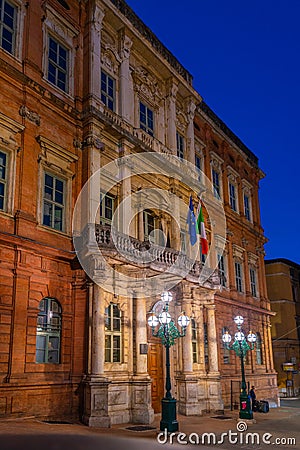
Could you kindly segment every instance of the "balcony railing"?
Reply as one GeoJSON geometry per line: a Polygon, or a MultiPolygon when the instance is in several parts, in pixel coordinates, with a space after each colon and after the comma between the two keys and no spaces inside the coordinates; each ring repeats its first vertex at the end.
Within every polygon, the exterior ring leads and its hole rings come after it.
{"type": "Polygon", "coordinates": [[[113,230],[110,226],[104,225],[96,225],[95,230],[96,242],[103,253],[115,253],[115,258],[128,262],[135,266],[151,269],[158,272],[165,271],[179,276],[186,277],[191,281],[198,282],[207,281],[211,287],[216,287],[220,285],[219,277],[217,272],[207,268],[199,261],[194,261],[182,252],[145,241],[144,242],[132,237],[113,230]]]}

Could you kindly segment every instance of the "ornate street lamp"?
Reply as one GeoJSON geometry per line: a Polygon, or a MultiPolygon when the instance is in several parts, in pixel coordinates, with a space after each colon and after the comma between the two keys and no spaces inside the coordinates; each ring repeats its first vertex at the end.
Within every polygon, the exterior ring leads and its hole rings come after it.
{"type": "Polygon", "coordinates": [[[242,330],[242,325],[244,321],[243,316],[235,316],[234,321],[237,326],[238,331],[234,334],[234,342],[230,345],[232,338],[228,331],[225,332],[222,337],[222,341],[227,349],[235,351],[236,355],[240,357],[242,378],[240,398],[240,408],[239,417],[242,419],[253,419],[253,414],[250,399],[247,393],[245,376],[244,361],[247,351],[254,349],[254,345],[256,341],[256,336],[251,330],[248,334],[246,338],[242,330]]]}
{"type": "Polygon", "coordinates": [[[163,308],[157,317],[153,311],[148,318],[148,324],[152,330],[152,336],[160,338],[166,350],[166,385],[165,383],[166,392],[164,397],[161,401],[162,407],[162,415],[160,423],[160,430],[163,431],[167,428],[167,432],[174,432],[178,431],[178,423],[176,417],[176,399],[172,397],[171,390],[170,363],[170,354],[169,350],[172,345],[174,345],[176,339],[180,337],[184,337],[186,333],[186,329],[190,321],[189,316],[188,318],[183,311],[178,318],[178,324],[182,329],[181,333],[176,326],[169,312],[169,303],[172,299],[172,294],[169,292],[165,292],[160,296],[163,303],[163,308]],[[159,325],[158,331],[156,330],[159,325]]]}

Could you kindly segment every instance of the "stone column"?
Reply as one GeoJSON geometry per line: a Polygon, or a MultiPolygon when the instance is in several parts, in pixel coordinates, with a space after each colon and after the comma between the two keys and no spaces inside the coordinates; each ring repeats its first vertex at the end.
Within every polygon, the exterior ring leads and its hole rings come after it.
{"type": "Polygon", "coordinates": [[[136,344],[136,375],[143,375],[147,374],[147,354],[142,351],[141,345],[147,344],[146,313],[147,315],[146,306],[146,302],[144,298],[136,298],[135,301],[135,328],[136,334],[135,338],[136,344]]]}
{"type": "Polygon", "coordinates": [[[268,345],[270,358],[270,371],[273,372],[274,372],[274,365],[273,356],[272,345],[271,328],[270,321],[270,317],[268,316],[266,320],[267,332],[268,345]]]}
{"type": "Polygon", "coordinates": [[[167,107],[166,115],[167,129],[167,147],[171,150],[173,154],[176,154],[177,149],[176,138],[176,97],[178,89],[178,85],[172,77],[168,81],[167,90],[168,88],[167,107]]]}
{"type": "Polygon", "coordinates": [[[123,139],[119,142],[119,149],[123,157],[124,157],[121,161],[119,166],[120,180],[122,180],[121,184],[120,195],[119,202],[120,200],[119,211],[119,231],[126,235],[130,235],[135,230],[130,230],[130,225],[132,217],[131,198],[130,200],[131,192],[131,166],[130,162],[126,160],[126,155],[130,153],[133,146],[123,139]]]}
{"type": "Polygon", "coordinates": [[[119,73],[119,84],[120,88],[119,95],[119,101],[120,105],[119,112],[123,119],[124,119],[131,124],[134,125],[134,94],[133,83],[130,71],[130,52],[132,45],[132,41],[125,33],[123,28],[120,33],[120,46],[121,50],[120,53],[121,61],[119,73]]]}
{"type": "Polygon", "coordinates": [[[203,315],[204,313],[204,309],[203,305],[199,305],[199,315],[197,316],[198,320],[198,331],[197,335],[198,353],[199,362],[201,366],[201,367],[200,371],[204,373],[206,372],[205,365],[205,353],[204,332],[204,319],[203,315]]]}
{"type": "Polygon", "coordinates": [[[194,137],[194,118],[196,107],[195,102],[191,99],[190,98],[187,107],[187,111],[188,123],[186,136],[187,138],[187,149],[186,147],[187,152],[186,153],[187,157],[186,159],[193,164],[195,164],[195,158],[194,137]]]}
{"type": "Polygon", "coordinates": [[[209,368],[207,376],[207,391],[206,395],[207,401],[207,407],[212,411],[223,411],[224,407],[221,394],[221,386],[220,375],[218,367],[218,350],[216,329],[215,314],[215,304],[206,304],[207,314],[207,322],[208,344],[208,363],[209,368]]]}
{"type": "Polygon", "coordinates": [[[101,292],[100,287],[96,284],[94,284],[93,291],[92,314],[92,350],[91,354],[92,358],[91,363],[91,376],[101,377],[104,375],[105,341],[105,320],[104,316],[105,312],[105,308],[103,298],[101,300],[101,292]]]}
{"type": "Polygon", "coordinates": [[[110,418],[108,414],[108,387],[109,383],[104,374],[105,346],[105,305],[101,288],[95,284],[93,286],[92,313],[92,319],[91,342],[92,350],[87,353],[91,353],[91,373],[86,377],[84,385],[84,412],[82,420],[87,425],[93,427],[110,427],[110,418]]]}
{"type": "MultiPolygon", "coordinates": [[[[138,238],[140,241],[144,241],[144,224],[143,211],[139,211],[137,215],[138,215],[138,238]]],[[[140,203],[139,205],[141,205],[140,203]]],[[[140,210],[140,207],[139,208],[140,210]]]]}
{"type": "Polygon", "coordinates": [[[94,97],[98,100],[100,100],[101,90],[100,82],[101,78],[100,74],[101,70],[101,31],[104,14],[100,0],[92,0],[90,4],[87,21],[85,26],[84,39],[84,47],[85,51],[83,56],[84,58],[84,78],[89,81],[84,86],[84,92],[85,96],[90,96],[94,97]]]}
{"type": "MultiPolygon", "coordinates": [[[[190,323],[186,330],[186,335],[183,339],[183,373],[186,374],[191,374],[193,371],[193,364],[192,343],[192,334],[191,325],[190,323]]],[[[191,317],[191,313],[192,313],[190,300],[183,300],[183,305],[184,311],[187,316],[191,317]]]]}
{"type": "Polygon", "coordinates": [[[263,355],[263,356],[265,360],[266,371],[269,372],[270,372],[270,350],[271,350],[269,346],[268,331],[267,319],[264,315],[263,320],[263,327],[262,346],[262,350],[264,350],[263,355]]]}
{"type": "Polygon", "coordinates": [[[219,374],[218,363],[218,351],[216,331],[215,316],[215,305],[206,305],[207,313],[207,322],[208,344],[208,353],[209,369],[209,373],[215,374],[215,373],[219,374]]]}

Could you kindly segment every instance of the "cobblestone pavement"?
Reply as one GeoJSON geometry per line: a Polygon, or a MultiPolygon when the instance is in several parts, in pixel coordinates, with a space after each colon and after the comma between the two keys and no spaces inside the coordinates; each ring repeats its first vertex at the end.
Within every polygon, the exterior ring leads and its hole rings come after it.
{"type": "Polygon", "coordinates": [[[73,450],[91,450],[102,449],[108,450],[122,448],[136,449],[173,448],[182,443],[188,448],[191,444],[202,443],[201,449],[210,448],[217,448],[230,449],[234,448],[245,449],[255,449],[270,448],[270,443],[277,449],[289,448],[300,449],[300,409],[296,403],[285,402],[283,407],[271,409],[268,414],[256,413],[253,421],[247,421],[241,426],[238,417],[238,411],[225,411],[225,417],[209,415],[201,417],[178,416],[180,433],[169,437],[159,432],[160,415],[156,415],[150,430],[144,431],[136,431],[127,429],[137,425],[130,424],[114,425],[108,429],[99,429],[86,427],[80,423],[69,423],[59,424],[47,423],[34,418],[18,419],[8,419],[0,421],[0,450],[21,450],[25,449],[36,450],[64,450],[69,448],[73,450]],[[296,441],[288,441],[289,437],[296,441]]]}

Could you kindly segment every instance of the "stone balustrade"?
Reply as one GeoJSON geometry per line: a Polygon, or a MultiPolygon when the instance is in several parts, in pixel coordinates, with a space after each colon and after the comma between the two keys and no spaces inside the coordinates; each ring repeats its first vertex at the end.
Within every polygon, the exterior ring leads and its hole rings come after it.
{"type": "MultiPolygon", "coordinates": [[[[103,225],[96,225],[95,230],[96,242],[101,250],[115,253],[117,250],[119,259],[124,259],[139,267],[148,268],[159,271],[166,271],[178,275],[187,275],[192,280],[199,282],[201,273],[203,276],[203,264],[199,261],[193,261],[185,254],[177,250],[150,243],[147,241],[142,241],[114,230],[111,226],[103,225]]],[[[209,271],[206,282],[210,283],[215,288],[219,286],[219,280],[218,271],[216,271],[205,268],[205,272],[209,271]]]]}

